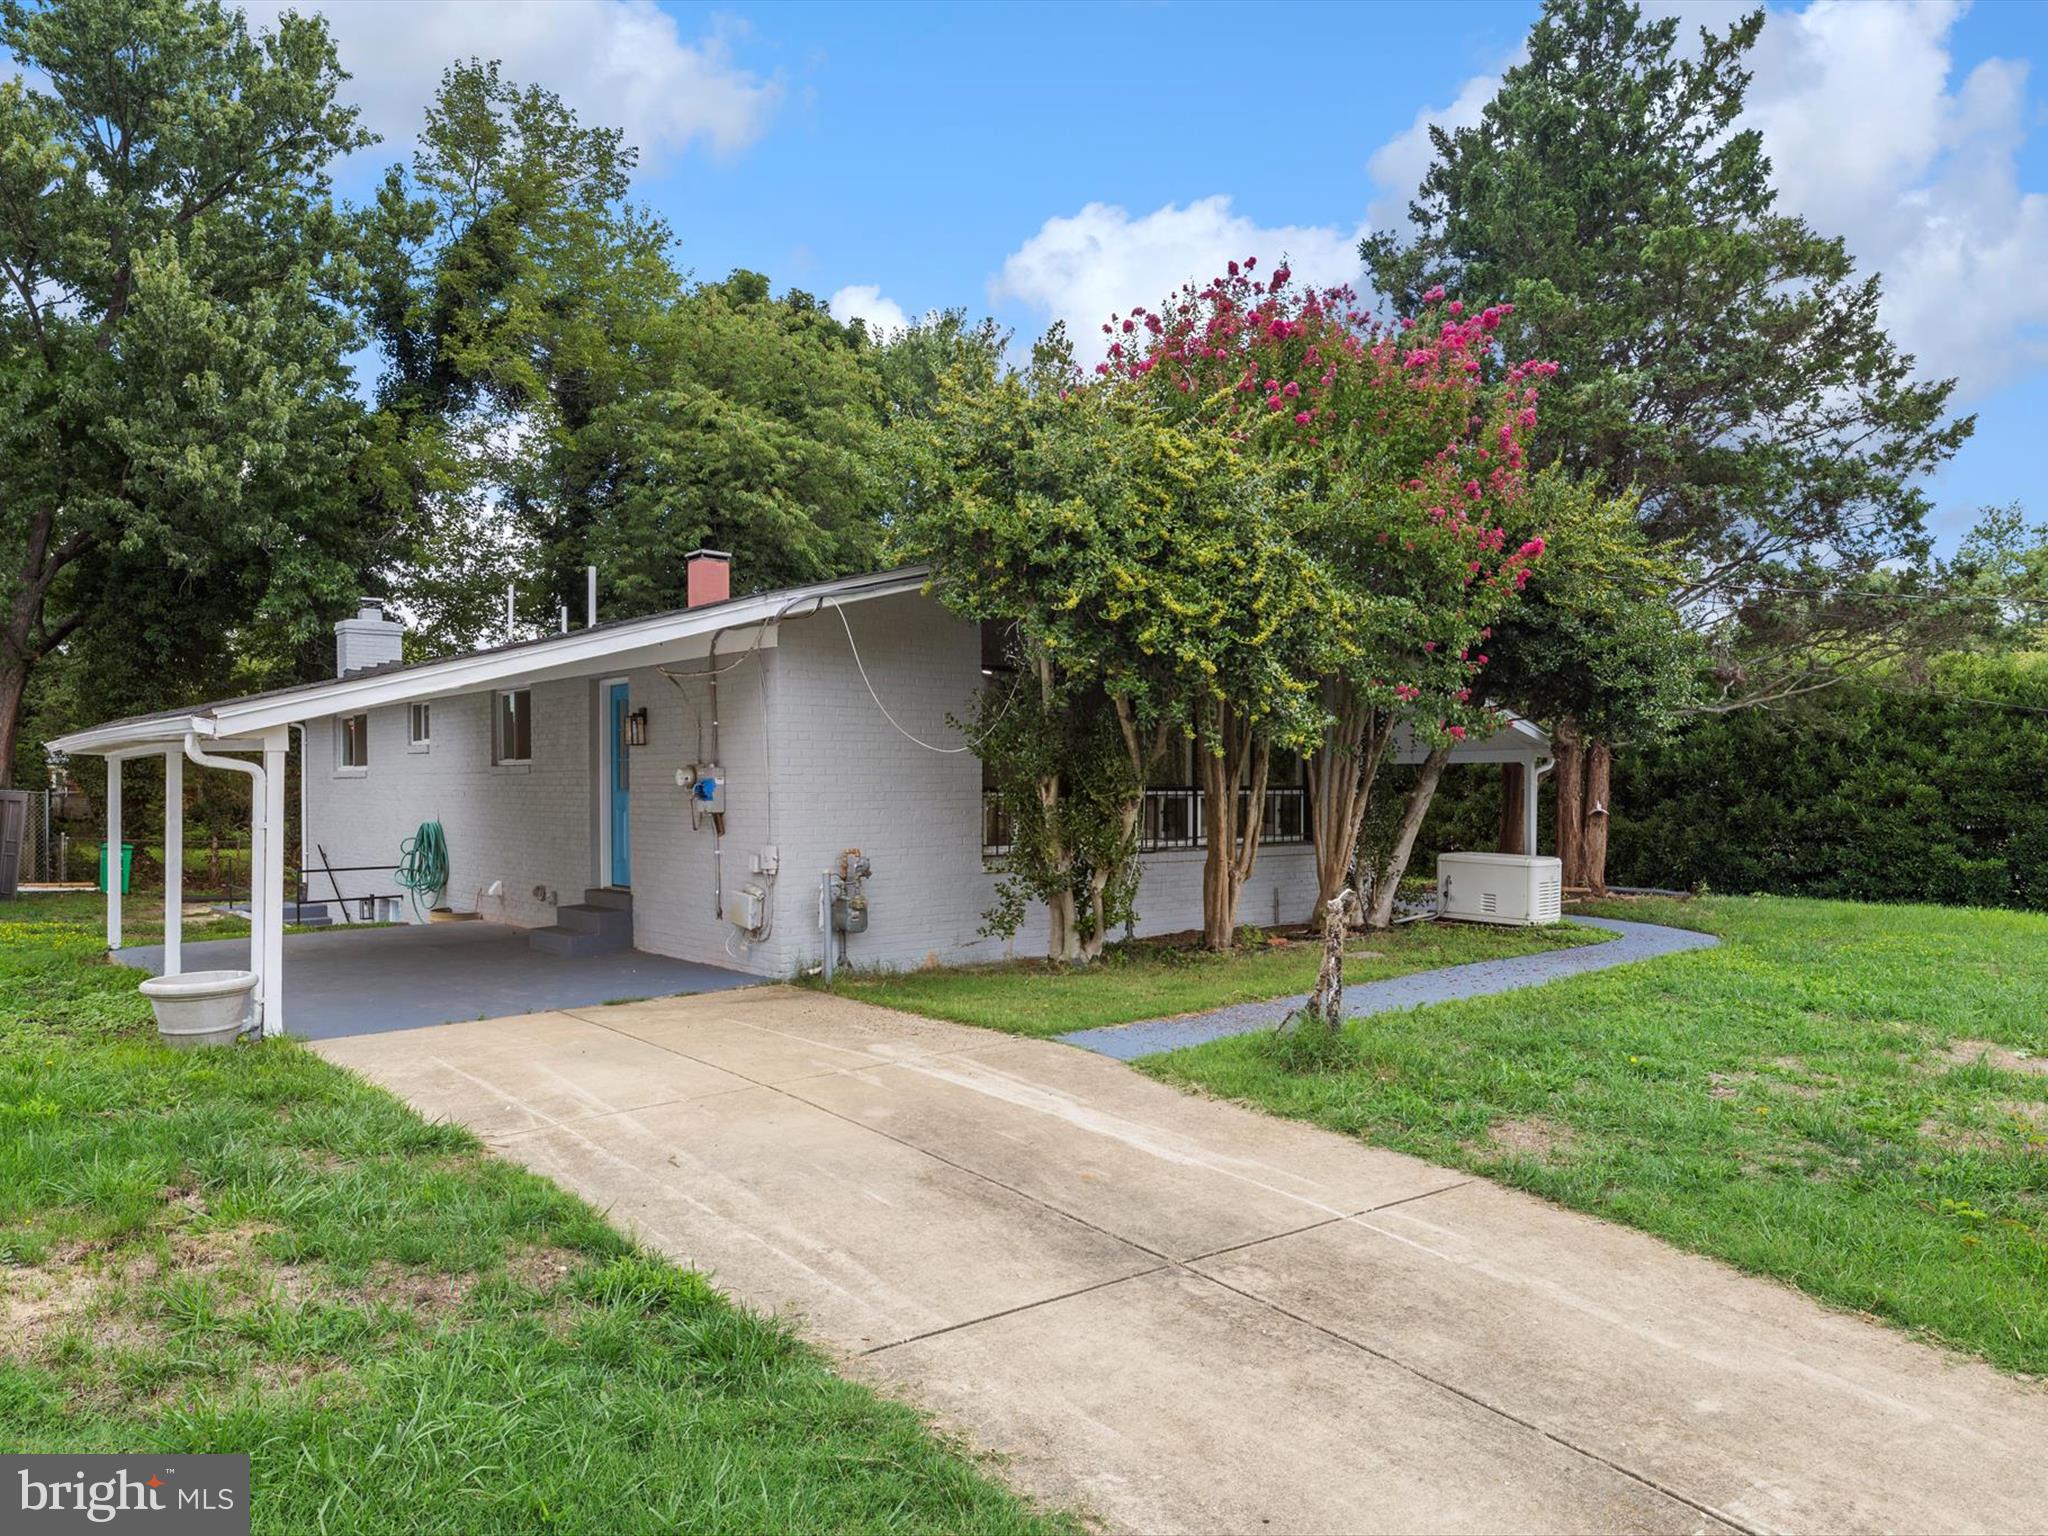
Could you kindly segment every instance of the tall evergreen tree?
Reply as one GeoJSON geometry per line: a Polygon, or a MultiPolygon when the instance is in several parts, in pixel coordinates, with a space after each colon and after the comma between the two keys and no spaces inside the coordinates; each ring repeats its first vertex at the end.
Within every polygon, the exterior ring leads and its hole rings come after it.
{"type": "Polygon", "coordinates": [[[1548,0],[1527,47],[1474,127],[1431,131],[1436,155],[1411,206],[1412,230],[1373,234],[1360,247],[1377,287],[1405,310],[1440,283],[1472,303],[1513,302],[1503,336],[1513,354],[1557,361],[1534,459],[1636,496],[1645,533],[1686,562],[1681,601],[1714,642],[1723,702],[1765,701],[1822,685],[1846,664],[1910,649],[1924,604],[1890,600],[1901,579],[1884,568],[1923,564],[1929,549],[1923,476],[1954,453],[1974,424],[1947,411],[1955,381],[1923,381],[1881,324],[1879,277],[1858,275],[1844,245],[1777,206],[1761,135],[1739,125],[1761,11],[1682,49],[1676,19],[1646,20],[1633,0],[1548,0]]]}

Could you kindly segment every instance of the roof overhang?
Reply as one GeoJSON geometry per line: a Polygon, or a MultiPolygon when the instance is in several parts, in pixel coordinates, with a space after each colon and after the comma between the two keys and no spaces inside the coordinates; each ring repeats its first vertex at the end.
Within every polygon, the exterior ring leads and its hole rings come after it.
{"type": "MultiPolygon", "coordinates": [[[[1487,737],[1459,742],[1452,749],[1448,759],[1451,764],[1488,763],[1524,763],[1549,757],[1551,753],[1550,739],[1542,729],[1524,718],[1508,713],[1506,724],[1487,737]]],[[[1397,726],[1391,755],[1395,762],[1412,764],[1422,762],[1428,754],[1427,748],[1404,722],[1397,726]]]]}
{"type": "Polygon", "coordinates": [[[217,749],[254,749],[262,738],[292,724],[397,704],[703,658],[715,644],[766,648],[776,644],[778,622],[832,605],[918,592],[927,580],[923,567],[909,567],[593,627],[524,643],[196,707],[113,721],[52,739],[49,748],[66,754],[111,757],[154,755],[180,748],[189,734],[217,749]]]}

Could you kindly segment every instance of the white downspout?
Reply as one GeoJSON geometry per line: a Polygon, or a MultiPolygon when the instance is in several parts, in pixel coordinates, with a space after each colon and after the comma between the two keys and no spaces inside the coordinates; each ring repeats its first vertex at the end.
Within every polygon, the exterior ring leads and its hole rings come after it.
{"type": "Polygon", "coordinates": [[[1525,855],[1534,856],[1539,853],[1538,822],[1540,807],[1539,780],[1556,766],[1554,757],[1538,762],[1532,757],[1525,775],[1525,855]]]}
{"type": "Polygon", "coordinates": [[[177,751],[166,751],[164,755],[165,773],[164,844],[164,974],[168,976],[182,973],[183,837],[183,758],[177,751]]]}
{"type": "Polygon", "coordinates": [[[105,875],[106,907],[106,942],[109,953],[119,951],[122,941],[121,843],[122,839],[122,758],[117,754],[111,754],[106,758],[107,779],[105,809],[105,835],[103,841],[101,862],[105,875]]]}
{"type": "Polygon", "coordinates": [[[196,734],[188,731],[184,739],[184,755],[197,765],[242,773],[252,780],[251,847],[251,928],[250,951],[251,968],[258,976],[256,1015],[263,1034],[268,1035],[281,1030],[281,1023],[268,1016],[274,1011],[265,1007],[272,994],[271,978],[263,973],[269,953],[269,929],[281,919],[281,911],[267,912],[270,881],[267,877],[267,813],[269,805],[268,776],[262,766],[235,758],[210,754],[200,748],[196,734]]]}

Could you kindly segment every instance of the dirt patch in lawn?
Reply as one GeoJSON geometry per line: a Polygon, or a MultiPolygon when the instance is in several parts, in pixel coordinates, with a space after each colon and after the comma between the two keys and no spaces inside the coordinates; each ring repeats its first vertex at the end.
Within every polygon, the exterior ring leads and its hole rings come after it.
{"type": "Polygon", "coordinates": [[[1546,1163],[1558,1160],[1574,1146],[1577,1135],[1569,1126],[1547,1117],[1535,1116],[1500,1121],[1491,1126],[1483,1140],[1465,1143],[1469,1151],[1500,1156],[1519,1156],[1546,1163]]]}
{"type": "Polygon", "coordinates": [[[38,1354],[51,1338],[85,1327],[100,1284],[97,1276],[81,1268],[25,1268],[0,1270],[0,1353],[24,1359],[38,1354]]]}
{"type": "Polygon", "coordinates": [[[1950,1066],[1965,1066],[1983,1063],[1999,1070],[2023,1074],[2048,1076],[2048,1057],[2014,1049],[1990,1041],[1971,1039],[1962,1039],[1953,1042],[1937,1053],[1937,1059],[1950,1066]]]}
{"type": "Polygon", "coordinates": [[[2007,1142],[1997,1134],[1980,1128],[1956,1126],[1935,1118],[1926,1118],[1919,1123],[1918,1132],[1921,1137],[1948,1151],[1961,1152],[1994,1153],[2006,1150],[2007,1142]]]}

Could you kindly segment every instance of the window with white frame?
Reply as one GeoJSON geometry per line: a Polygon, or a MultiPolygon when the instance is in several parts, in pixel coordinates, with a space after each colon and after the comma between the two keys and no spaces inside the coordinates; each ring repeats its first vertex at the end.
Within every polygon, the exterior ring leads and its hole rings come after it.
{"type": "Polygon", "coordinates": [[[368,714],[360,713],[336,718],[337,766],[344,771],[365,771],[369,764],[368,714]]]}
{"type": "Polygon", "coordinates": [[[414,702],[409,705],[409,747],[415,751],[424,751],[431,746],[431,705],[426,702],[414,702]]]}
{"type": "Polygon", "coordinates": [[[501,765],[529,763],[531,756],[531,729],[532,711],[530,689],[503,690],[496,695],[493,735],[493,761],[501,765]]]}

